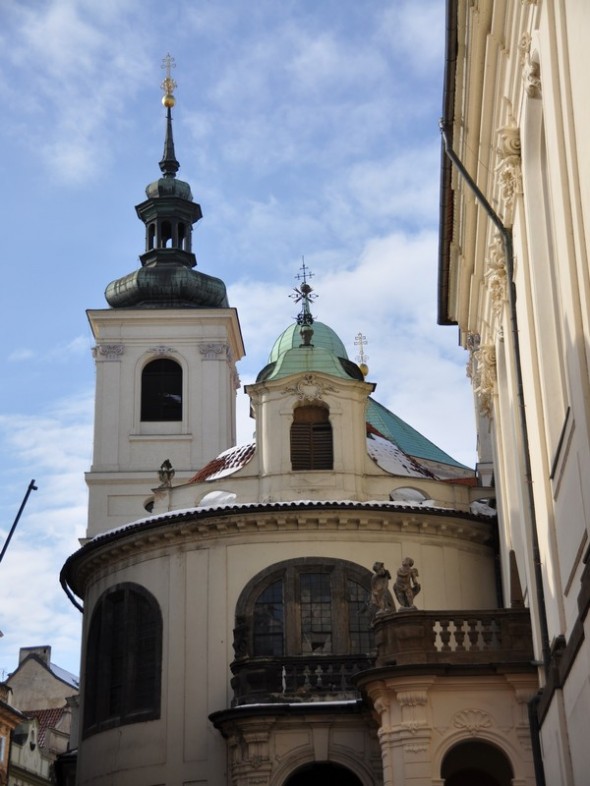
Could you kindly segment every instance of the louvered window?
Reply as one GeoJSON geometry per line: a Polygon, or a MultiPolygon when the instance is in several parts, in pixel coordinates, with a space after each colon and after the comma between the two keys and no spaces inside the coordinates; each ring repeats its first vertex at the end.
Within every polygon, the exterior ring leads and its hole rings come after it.
{"type": "Polygon", "coordinates": [[[116,726],[157,718],[160,713],[160,698],[162,627],[161,613],[155,598],[139,585],[121,584],[106,592],[99,601],[92,616],[87,645],[85,687],[84,731],[85,735],[116,726]]]}
{"type": "Polygon", "coordinates": [[[294,412],[294,417],[291,427],[291,456],[292,470],[324,470],[333,468],[333,450],[332,429],[329,419],[329,413],[326,407],[311,405],[297,408],[294,412]]]}

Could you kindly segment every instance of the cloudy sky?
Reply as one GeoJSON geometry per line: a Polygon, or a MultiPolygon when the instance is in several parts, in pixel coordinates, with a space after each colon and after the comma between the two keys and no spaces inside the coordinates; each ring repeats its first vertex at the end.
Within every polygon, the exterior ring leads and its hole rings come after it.
{"type": "MultiPolygon", "coordinates": [[[[103,308],[106,284],[136,268],[145,239],[133,207],[144,199],[144,186],[158,177],[165,118],[161,102],[162,59],[169,51],[176,61],[177,105],[174,111],[174,132],[181,179],[188,180],[204,214],[192,238],[200,269],[226,280],[231,304],[238,307],[247,353],[239,368],[242,383],[249,383],[263,365],[274,340],[298,310],[289,298],[302,257],[314,274],[314,316],[335,328],[355,360],[354,337],[361,331],[366,337],[370,380],[378,383],[375,397],[460,461],[475,465],[472,403],[456,329],[436,325],[438,194],[444,19],[444,0],[198,0],[5,0],[0,7],[0,143],[2,242],[0,317],[3,333],[0,396],[0,538],[3,543],[31,478],[37,483],[0,570],[0,675],[16,668],[19,646],[50,644],[56,664],[78,673],[80,617],[59,588],[58,571],[85,531],[87,499],[83,474],[90,466],[94,372],[86,308],[103,308]]],[[[240,391],[240,441],[249,440],[252,432],[240,391]]]]}

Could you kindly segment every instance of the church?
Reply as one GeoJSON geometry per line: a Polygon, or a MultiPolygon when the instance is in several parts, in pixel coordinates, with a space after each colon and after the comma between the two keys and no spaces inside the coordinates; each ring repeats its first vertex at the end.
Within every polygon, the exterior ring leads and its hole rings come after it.
{"type": "Polygon", "coordinates": [[[245,351],[236,306],[229,305],[224,282],[197,269],[191,233],[202,212],[187,183],[179,179],[172,127],[175,85],[169,73],[163,83],[166,126],[160,177],[149,185],[136,213],[146,229],[141,266],[106,286],[107,307],[87,312],[95,343],[96,387],[94,453],[89,473],[88,537],[62,568],[61,585],[83,615],[81,699],[76,783],[82,786],[429,786],[433,785],[534,786],[535,777],[528,704],[538,691],[530,618],[516,575],[501,564],[496,495],[490,479],[463,466],[378,402],[366,366],[352,362],[338,334],[314,317],[309,270],[303,266],[295,293],[300,308],[296,322],[284,325],[255,381],[245,387],[256,432],[252,443],[236,446],[237,364],[245,351]]]}

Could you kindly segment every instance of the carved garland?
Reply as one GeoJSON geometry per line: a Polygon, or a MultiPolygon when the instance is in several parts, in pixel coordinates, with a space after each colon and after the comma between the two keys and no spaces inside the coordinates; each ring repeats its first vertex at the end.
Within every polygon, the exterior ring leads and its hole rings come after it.
{"type": "Polygon", "coordinates": [[[125,348],[123,344],[101,344],[93,348],[93,355],[96,360],[105,360],[110,361],[117,360],[124,354],[125,348]]]}

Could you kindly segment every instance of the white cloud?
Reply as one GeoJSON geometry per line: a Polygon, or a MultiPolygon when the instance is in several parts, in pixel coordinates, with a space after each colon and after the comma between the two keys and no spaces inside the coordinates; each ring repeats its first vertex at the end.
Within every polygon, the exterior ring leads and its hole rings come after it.
{"type": "Polygon", "coordinates": [[[35,353],[33,350],[26,348],[18,348],[11,352],[8,357],[8,362],[22,362],[30,360],[35,358],[35,353]]]}
{"type": "Polygon", "coordinates": [[[83,474],[89,465],[92,436],[92,396],[88,394],[59,402],[48,411],[37,415],[22,415],[14,413],[0,417],[0,428],[3,443],[11,456],[11,468],[0,480],[1,495],[7,502],[4,509],[14,514],[5,518],[2,534],[3,543],[30,480],[35,478],[37,490],[32,492],[2,563],[3,591],[0,596],[0,612],[1,626],[4,634],[0,669],[12,671],[18,663],[18,650],[21,646],[52,645],[54,662],[77,673],[80,630],[80,615],[68,601],[59,584],[58,577],[64,561],[78,546],[78,538],[84,535],[87,512],[87,496],[83,474]]]}
{"type": "Polygon", "coordinates": [[[135,0],[127,0],[117,3],[91,3],[79,0],[50,0],[28,7],[23,4],[13,4],[5,15],[4,42],[8,67],[34,86],[35,99],[25,96],[23,104],[15,86],[21,82],[8,74],[3,88],[4,100],[17,102],[24,116],[18,130],[18,144],[26,143],[59,180],[74,183],[85,183],[109,159],[116,129],[123,121],[125,101],[145,81],[148,70],[147,49],[151,34],[141,15],[141,5],[135,0]]]}

